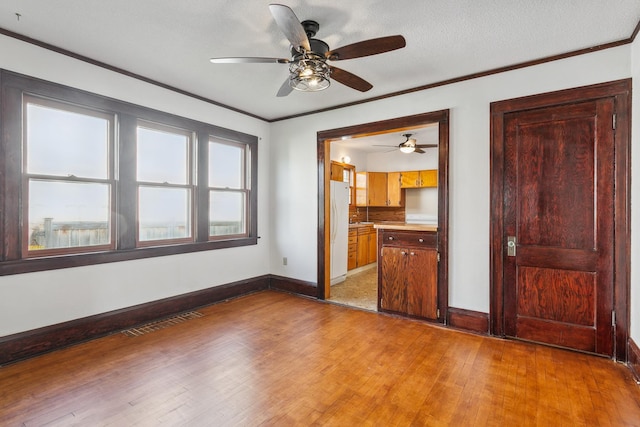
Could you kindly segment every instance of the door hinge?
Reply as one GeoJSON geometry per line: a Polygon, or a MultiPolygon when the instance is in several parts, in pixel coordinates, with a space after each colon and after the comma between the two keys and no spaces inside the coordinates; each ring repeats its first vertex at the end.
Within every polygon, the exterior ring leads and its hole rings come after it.
{"type": "Polygon", "coordinates": [[[440,259],[440,254],[438,251],[437,256],[437,262],[441,262],[440,261],[441,257],[440,259]]]}
{"type": "Polygon", "coordinates": [[[611,315],[612,321],[612,327],[615,327],[616,325],[616,312],[614,311],[612,311],[612,317],[611,315]]]}
{"type": "Polygon", "coordinates": [[[436,311],[436,316],[439,320],[440,316],[440,312],[439,307],[436,311]]]}
{"type": "Polygon", "coordinates": [[[618,115],[614,113],[612,119],[612,127],[615,131],[616,128],[617,116],[618,115]]]}

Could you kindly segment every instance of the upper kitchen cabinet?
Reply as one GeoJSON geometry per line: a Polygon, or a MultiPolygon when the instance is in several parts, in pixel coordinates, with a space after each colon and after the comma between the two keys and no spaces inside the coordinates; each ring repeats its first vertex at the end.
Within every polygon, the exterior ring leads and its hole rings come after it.
{"type": "Polygon", "coordinates": [[[438,179],[438,171],[434,169],[430,170],[412,171],[407,171],[401,172],[401,188],[434,188],[438,186],[437,177],[438,179]]]}
{"type": "Polygon", "coordinates": [[[383,172],[356,172],[356,206],[360,207],[373,206],[387,206],[388,201],[387,196],[387,173],[383,172]]]}
{"type": "Polygon", "coordinates": [[[405,202],[405,193],[401,187],[401,172],[387,172],[387,206],[392,207],[400,207],[404,206],[405,202]]]}

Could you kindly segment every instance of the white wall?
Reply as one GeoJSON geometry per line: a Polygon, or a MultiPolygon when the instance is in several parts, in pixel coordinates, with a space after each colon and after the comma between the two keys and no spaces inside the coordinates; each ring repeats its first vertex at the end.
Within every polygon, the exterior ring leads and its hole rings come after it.
{"type": "Polygon", "coordinates": [[[317,275],[316,237],[317,225],[317,182],[316,133],[320,131],[450,108],[450,238],[449,291],[450,306],[484,312],[489,312],[489,261],[490,153],[489,110],[490,102],[630,77],[631,67],[631,47],[627,45],[619,47],[508,72],[338,110],[293,119],[272,124],[272,195],[278,200],[272,215],[272,273],[315,282],[317,275]],[[282,256],[289,256],[289,266],[283,267],[280,261],[282,256]]]}
{"type": "MultiPolygon", "coordinates": [[[[640,144],[640,96],[637,92],[632,97],[632,122],[637,126],[632,126],[631,179],[632,183],[631,192],[631,251],[632,255],[631,270],[631,303],[630,308],[631,318],[630,327],[631,337],[636,344],[640,345],[640,266],[637,260],[637,255],[640,248],[640,144]]],[[[634,87],[640,80],[640,38],[636,38],[636,40],[631,47],[631,52],[632,64],[631,64],[633,83],[634,87]]]]}
{"type": "Polygon", "coordinates": [[[0,277],[0,336],[6,335],[138,304],[269,273],[270,203],[269,195],[270,177],[269,167],[270,159],[269,124],[255,119],[51,52],[4,36],[0,36],[0,68],[6,69],[197,120],[259,136],[259,206],[258,229],[261,238],[255,246],[227,249],[132,261],[0,277]]]}
{"type": "MultiPolygon", "coordinates": [[[[563,60],[347,108],[269,124],[0,35],[0,67],[156,109],[260,136],[259,187],[259,244],[255,246],[9,276],[0,277],[0,336],[10,334],[268,273],[314,282],[317,278],[318,178],[315,135],[318,131],[450,108],[450,306],[485,312],[489,311],[489,104],[493,101],[630,77],[636,77],[640,77],[640,42],[563,60]],[[282,256],[288,257],[288,266],[282,266],[282,256]]],[[[632,261],[632,337],[640,343],[640,283],[632,261]]],[[[632,248],[640,244],[640,210],[632,213],[632,248]]],[[[634,98],[634,120],[640,124],[640,101],[634,98]]],[[[640,192],[640,184],[632,187],[633,201],[640,192]]],[[[638,150],[634,150],[634,165],[639,161],[638,150]]],[[[632,142],[637,143],[640,138],[634,133],[632,142]]]]}

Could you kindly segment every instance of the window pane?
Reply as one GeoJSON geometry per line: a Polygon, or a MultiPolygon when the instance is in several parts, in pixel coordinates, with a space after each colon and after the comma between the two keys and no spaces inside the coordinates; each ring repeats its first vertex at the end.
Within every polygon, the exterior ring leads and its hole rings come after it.
{"type": "Polygon", "coordinates": [[[145,187],[139,187],[139,241],[170,239],[178,239],[191,237],[190,190],[181,188],[145,187]]]}
{"type": "Polygon", "coordinates": [[[28,103],[26,113],[27,135],[26,139],[27,147],[27,169],[28,173],[63,176],[74,175],[78,177],[108,179],[108,157],[109,123],[107,119],[28,103]]]}
{"type": "Polygon", "coordinates": [[[178,184],[188,184],[188,162],[189,136],[161,131],[142,127],[138,127],[137,132],[137,177],[138,181],[178,184]]]}
{"type": "Polygon", "coordinates": [[[244,147],[240,145],[219,143],[211,141],[209,145],[209,187],[240,189],[244,188],[244,147]]]}
{"type": "Polygon", "coordinates": [[[244,234],[246,231],[246,215],[245,196],[244,192],[232,192],[210,191],[210,204],[209,208],[210,216],[209,229],[210,236],[218,236],[244,234]]]}
{"type": "Polygon", "coordinates": [[[36,250],[60,248],[69,248],[85,246],[106,245],[110,244],[110,231],[109,227],[110,211],[110,188],[109,184],[93,183],[78,183],[30,180],[29,185],[28,219],[29,229],[29,250],[36,250]]]}

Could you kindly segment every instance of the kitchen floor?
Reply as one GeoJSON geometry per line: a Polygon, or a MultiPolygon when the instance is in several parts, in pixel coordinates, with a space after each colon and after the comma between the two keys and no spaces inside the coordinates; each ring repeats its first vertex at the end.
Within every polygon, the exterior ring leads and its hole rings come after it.
{"type": "Polygon", "coordinates": [[[353,306],[372,311],[377,311],[377,263],[373,263],[364,270],[360,270],[354,273],[348,273],[346,280],[331,287],[331,293],[329,301],[346,305],[353,306]]]}

